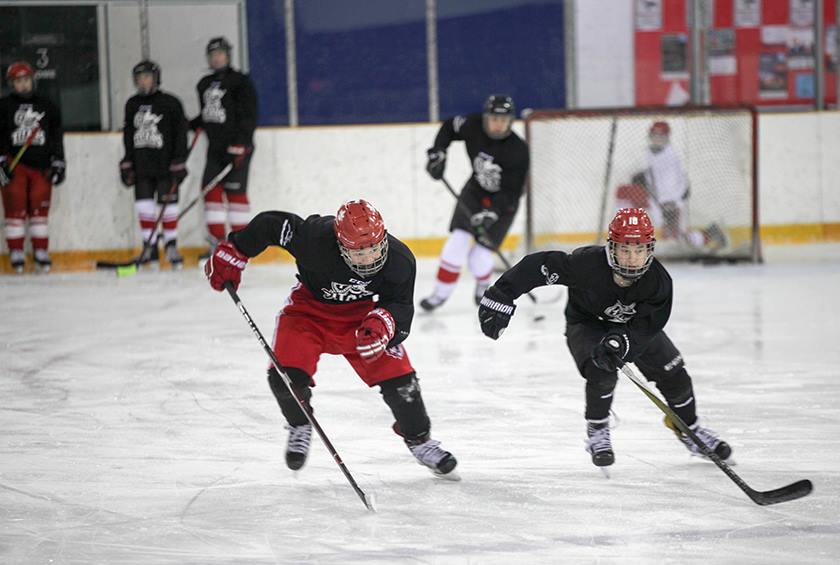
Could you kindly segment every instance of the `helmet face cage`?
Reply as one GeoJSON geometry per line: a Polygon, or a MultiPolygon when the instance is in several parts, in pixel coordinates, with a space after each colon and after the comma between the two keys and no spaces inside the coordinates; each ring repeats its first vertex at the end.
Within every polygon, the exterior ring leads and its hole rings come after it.
{"type": "Polygon", "coordinates": [[[6,72],[6,79],[10,87],[14,90],[13,82],[17,79],[28,77],[32,79],[32,85],[30,92],[35,89],[35,78],[34,71],[31,65],[24,61],[16,61],[9,65],[6,72]]]}
{"type": "Polygon", "coordinates": [[[641,277],[650,267],[653,261],[655,240],[654,233],[654,228],[645,210],[641,208],[623,208],[618,211],[609,226],[608,243],[606,247],[607,261],[614,273],[631,280],[641,277]],[[619,256],[631,251],[638,251],[639,246],[644,246],[645,260],[641,265],[637,266],[622,264],[619,256]]]}
{"type": "Polygon", "coordinates": [[[659,152],[670,142],[670,127],[667,122],[659,121],[653,124],[650,129],[648,134],[649,146],[653,152],[659,152]]]}
{"type": "Polygon", "coordinates": [[[379,272],[384,266],[388,257],[388,241],[386,235],[381,241],[369,247],[358,249],[351,249],[343,245],[338,241],[340,253],[345,262],[352,271],[361,276],[367,278],[372,276],[379,272]],[[363,251],[369,254],[377,254],[374,260],[368,263],[360,263],[355,256],[361,251],[363,251]]]}
{"type": "Polygon", "coordinates": [[[511,132],[511,128],[515,115],[515,107],[511,97],[504,95],[491,95],[486,101],[483,109],[482,120],[483,128],[486,135],[493,139],[505,139],[511,132]],[[489,120],[491,116],[499,116],[508,118],[508,127],[501,133],[490,132],[489,124],[489,120]]]}
{"type": "Polygon", "coordinates": [[[140,74],[148,73],[154,77],[154,84],[150,92],[153,92],[159,88],[161,81],[161,76],[160,67],[155,63],[151,61],[142,61],[136,65],[132,70],[132,77],[136,87],[137,85],[137,79],[140,74]]]}
{"type": "Polygon", "coordinates": [[[654,255],[654,240],[643,244],[637,244],[621,242],[617,242],[610,240],[607,247],[607,260],[614,273],[615,273],[626,279],[634,280],[644,275],[650,267],[652,263],[654,255]],[[647,256],[645,261],[641,267],[633,267],[622,265],[619,261],[617,255],[618,248],[623,245],[645,245],[647,256]]]}

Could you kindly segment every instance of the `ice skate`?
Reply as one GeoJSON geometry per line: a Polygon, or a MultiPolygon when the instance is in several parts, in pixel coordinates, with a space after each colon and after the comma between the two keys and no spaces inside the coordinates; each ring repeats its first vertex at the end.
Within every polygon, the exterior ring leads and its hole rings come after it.
{"type": "Polygon", "coordinates": [[[434,294],[428,297],[421,300],[420,305],[422,309],[428,312],[433,311],[441,306],[445,303],[446,299],[438,296],[434,294]]]}
{"type": "Polygon", "coordinates": [[[153,267],[159,266],[159,260],[160,260],[157,242],[144,246],[139,259],[139,264],[144,265],[149,265],[153,267]]]}
{"type": "Polygon", "coordinates": [[[50,272],[52,266],[52,262],[48,252],[43,249],[36,249],[34,252],[34,256],[36,267],[39,273],[45,274],[50,272]]]}
{"type": "Polygon", "coordinates": [[[22,274],[24,270],[25,262],[25,255],[23,251],[15,249],[10,251],[10,261],[12,269],[18,274],[22,274]]]}
{"type": "Polygon", "coordinates": [[[609,473],[607,468],[613,464],[615,459],[611,443],[610,429],[608,419],[596,421],[587,421],[587,437],[585,450],[591,455],[593,464],[601,469],[602,473],[609,479],[609,473]]]}
{"type": "Polygon", "coordinates": [[[286,454],[286,463],[288,468],[294,471],[301,469],[305,463],[307,458],[311,442],[312,430],[312,425],[308,423],[298,426],[287,426],[289,433],[286,454]]]}
{"type": "Polygon", "coordinates": [[[166,258],[173,270],[178,270],[182,269],[184,260],[177,248],[177,244],[175,239],[174,239],[167,242],[165,246],[165,252],[166,258]]]}
{"type": "MultiPolygon", "coordinates": [[[[709,448],[722,460],[726,461],[731,458],[732,450],[728,443],[720,439],[714,431],[708,428],[701,426],[699,418],[693,425],[689,426],[690,430],[709,448]]],[[[682,433],[676,426],[670,418],[665,417],[664,422],[666,426],[674,432],[677,437],[685,446],[693,456],[706,457],[700,449],[688,435],[682,433]]]]}
{"type": "Polygon", "coordinates": [[[460,480],[460,476],[454,471],[457,465],[457,461],[452,454],[440,448],[440,442],[433,440],[427,434],[416,440],[405,440],[405,442],[411,452],[420,464],[429,468],[436,477],[444,478],[450,480],[460,480]]]}
{"type": "Polygon", "coordinates": [[[727,247],[729,243],[726,235],[722,228],[716,223],[711,223],[704,231],[704,235],[708,240],[707,249],[712,252],[717,252],[727,247]]]}

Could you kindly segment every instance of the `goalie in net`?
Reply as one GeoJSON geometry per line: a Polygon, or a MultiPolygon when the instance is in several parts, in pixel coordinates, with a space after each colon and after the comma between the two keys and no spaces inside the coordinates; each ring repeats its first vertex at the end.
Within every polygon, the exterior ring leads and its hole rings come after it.
{"type": "Polygon", "coordinates": [[[648,143],[645,159],[647,168],[633,175],[630,184],[619,185],[616,192],[616,208],[643,208],[648,212],[654,224],[662,226],[661,237],[663,243],[673,242],[713,254],[728,247],[728,240],[724,231],[716,221],[701,229],[690,227],[688,202],[690,195],[690,188],[687,174],[678,153],[671,144],[671,129],[668,121],[658,120],[653,123],[648,132],[648,143]]]}

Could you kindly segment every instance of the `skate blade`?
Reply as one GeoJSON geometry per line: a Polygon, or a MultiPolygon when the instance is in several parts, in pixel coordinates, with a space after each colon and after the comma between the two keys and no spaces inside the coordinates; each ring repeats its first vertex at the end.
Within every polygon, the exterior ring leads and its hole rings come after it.
{"type": "Polygon", "coordinates": [[[606,479],[610,479],[612,477],[611,476],[608,465],[603,467],[597,467],[606,479]]]}
{"type": "Polygon", "coordinates": [[[430,470],[435,478],[446,481],[457,482],[461,481],[461,477],[456,470],[450,471],[449,473],[443,474],[430,469],[430,470]]]}

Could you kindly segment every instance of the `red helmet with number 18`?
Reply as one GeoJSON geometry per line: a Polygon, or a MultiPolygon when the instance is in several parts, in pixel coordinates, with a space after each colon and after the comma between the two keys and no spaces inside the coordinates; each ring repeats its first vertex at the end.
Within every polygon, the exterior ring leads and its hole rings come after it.
{"type": "Polygon", "coordinates": [[[334,228],[340,252],[344,260],[351,270],[364,277],[369,277],[377,273],[384,267],[388,254],[388,243],[384,222],[379,212],[371,204],[364,200],[355,200],[347,202],[340,207],[335,217],[334,228]]]}
{"type": "Polygon", "coordinates": [[[609,226],[607,253],[608,263],[615,273],[627,279],[635,279],[641,277],[649,268],[652,263],[655,239],[654,228],[648,215],[643,208],[623,208],[618,211],[609,226]]]}

